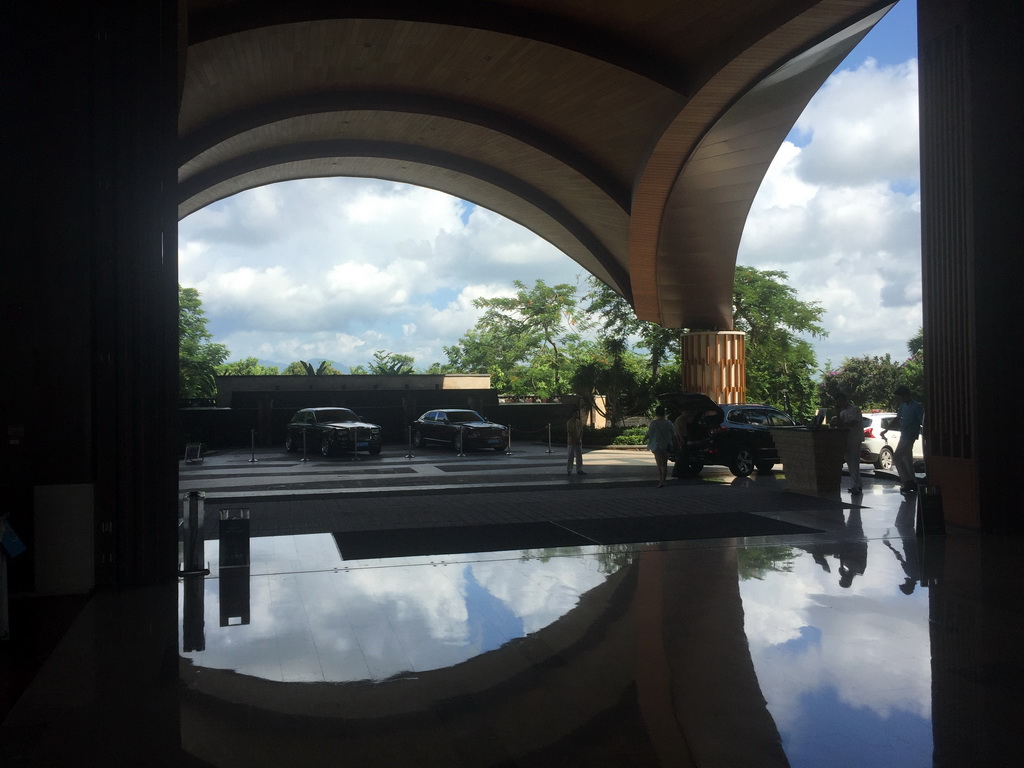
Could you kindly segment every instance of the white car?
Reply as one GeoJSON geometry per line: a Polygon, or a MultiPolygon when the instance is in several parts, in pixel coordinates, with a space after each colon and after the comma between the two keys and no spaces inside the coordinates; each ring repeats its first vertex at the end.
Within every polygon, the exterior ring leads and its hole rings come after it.
{"type": "MultiPolygon", "coordinates": [[[[863,414],[864,437],[861,448],[861,458],[864,463],[873,464],[877,469],[894,470],[893,462],[894,452],[900,438],[900,431],[888,428],[897,415],[892,412],[872,412],[863,414]],[[887,430],[885,436],[881,434],[883,430],[887,430]]],[[[919,469],[918,465],[923,464],[924,456],[924,439],[922,435],[914,444],[913,455],[915,463],[915,469],[919,469]]]]}

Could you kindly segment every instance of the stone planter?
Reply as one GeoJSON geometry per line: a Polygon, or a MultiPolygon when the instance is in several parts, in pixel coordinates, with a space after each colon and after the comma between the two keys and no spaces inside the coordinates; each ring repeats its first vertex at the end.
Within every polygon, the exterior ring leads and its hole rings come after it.
{"type": "Polygon", "coordinates": [[[771,427],[770,431],[784,468],[785,477],[789,490],[803,492],[832,492],[840,490],[843,463],[848,429],[793,427],[771,427]]]}

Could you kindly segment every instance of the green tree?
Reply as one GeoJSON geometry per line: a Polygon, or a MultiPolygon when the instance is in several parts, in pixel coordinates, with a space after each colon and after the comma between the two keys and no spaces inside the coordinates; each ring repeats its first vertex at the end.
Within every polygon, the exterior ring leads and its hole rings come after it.
{"type": "Polygon", "coordinates": [[[911,356],[902,364],[901,377],[902,383],[910,389],[919,398],[925,398],[925,358],[923,329],[919,329],[917,334],[907,342],[907,346],[911,356]]]}
{"type": "Polygon", "coordinates": [[[523,359],[542,359],[541,349],[549,349],[552,380],[547,392],[537,394],[560,394],[562,389],[561,372],[566,366],[562,347],[578,338],[578,334],[584,327],[584,319],[577,311],[576,287],[568,284],[549,286],[542,280],[537,280],[531,290],[521,281],[514,281],[516,296],[474,300],[474,305],[486,310],[475,328],[491,337],[514,338],[523,351],[523,359]]]}
{"type": "Polygon", "coordinates": [[[923,329],[919,330],[906,344],[911,357],[901,363],[893,360],[889,354],[883,356],[846,358],[836,370],[827,365],[819,387],[823,402],[827,404],[838,390],[845,392],[862,408],[889,410],[895,407],[894,389],[903,384],[920,397],[924,394],[924,350],[923,329]]]}
{"type": "Polygon", "coordinates": [[[217,375],[279,375],[279,370],[277,366],[262,366],[256,357],[247,357],[245,359],[226,363],[217,367],[217,375]]]}
{"type": "Polygon", "coordinates": [[[406,355],[379,350],[374,353],[373,359],[368,365],[370,374],[381,375],[408,375],[414,373],[414,358],[406,355]]]}
{"type": "Polygon", "coordinates": [[[333,367],[333,362],[328,360],[322,360],[315,369],[311,363],[300,360],[291,362],[284,370],[283,375],[318,375],[322,376],[327,375],[342,375],[341,372],[333,367]]]}
{"type": "MultiPolygon", "coordinates": [[[[616,425],[621,424],[624,417],[631,414],[645,411],[649,403],[650,376],[645,369],[646,360],[628,348],[624,338],[606,337],[588,347],[590,359],[583,359],[576,367],[570,382],[571,391],[589,408],[596,410],[616,425]],[[599,408],[595,395],[603,395],[605,399],[605,409],[599,408]]],[[[585,355],[577,354],[576,359],[581,360],[585,355]]]]}
{"type": "Polygon", "coordinates": [[[680,330],[666,328],[651,322],[639,320],[630,304],[620,295],[596,277],[591,276],[588,280],[590,289],[583,299],[589,301],[584,310],[594,316],[591,322],[602,327],[609,337],[625,341],[630,338],[637,339],[636,346],[649,350],[650,379],[654,381],[658,379],[661,367],[666,361],[678,357],[680,330]]]}
{"type": "Polygon", "coordinates": [[[185,399],[209,398],[216,395],[216,379],[217,367],[227,359],[229,352],[225,345],[209,341],[214,337],[207,329],[207,321],[199,292],[193,288],[183,288],[179,283],[179,397],[185,399]]]}
{"type": "Polygon", "coordinates": [[[801,301],[793,288],[786,284],[787,273],[776,270],[759,270],[751,267],[737,266],[734,287],[734,328],[746,332],[747,396],[751,402],[765,402],[782,407],[799,419],[807,418],[815,411],[817,394],[813,379],[817,364],[812,345],[799,334],[821,337],[828,335],[820,323],[825,311],[818,302],[801,301]]]}
{"type": "Polygon", "coordinates": [[[901,365],[887,354],[883,357],[866,355],[854,358],[846,358],[838,369],[826,371],[822,378],[820,388],[822,405],[829,405],[837,392],[844,392],[863,409],[889,409],[893,406],[894,391],[902,382],[901,365]]]}

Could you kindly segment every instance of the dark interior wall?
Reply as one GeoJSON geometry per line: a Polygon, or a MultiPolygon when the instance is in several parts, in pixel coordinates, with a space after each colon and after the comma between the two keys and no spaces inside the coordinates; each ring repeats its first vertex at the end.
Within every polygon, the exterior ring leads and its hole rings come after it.
{"type": "Polygon", "coordinates": [[[1017,492],[1014,474],[1006,470],[1005,457],[1017,453],[1019,438],[1006,424],[1005,407],[1022,375],[1024,328],[1015,312],[1024,275],[1021,245],[1024,240],[1024,161],[1020,127],[1024,124],[1024,65],[1019,41],[1024,33],[1024,5],[1007,0],[919,0],[922,213],[922,265],[926,367],[929,412],[927,419],[929,480],[943,487],[946,516],[951,522],[992,532],[1023,530],[1024,521],[1011,501],[1017,492]]]}
{"type": "MultiPolygon", "coordinates": [[[[14,0],[3,4],[0,46],[5,120],[2,175],[5,188],[17,198],[3,211],[4,277],[0,284],[5,351],[17,374],[2,378],[0,408],[7,435],[0,462],[12,520],[34,550],[46,543],[33,541],[34,497],[39,487],[92,486],[94,502],[80,514],[94,515],[98,583],[142,583],[172,579],[176,570],[176,481],[172,430],[176,381],[176,222],[177,2],[109,0],[84,3],[14,0]]],[[[15,579],[31,558],[14,562],[15,579]]]]}
{"type": "Polygon", "coordinates": [[[94,163],[91,125],[92,79],[89,66],[67,67],[67,61],[91,61],[93,18],[88,8],[46,3],[5,3],[0,50],[5,121],[1,176],[6,190],[15,196],[2,215],[3,278],[0,282],[4,350],[12,375],[0,377],[0,412],[6,436],[0,457],[3,496],[11,521],[30,549],[11,563],[12,588],[31,588],[34,551],[33,488],[38,485],[91,483],[93,479],[92,376],[93,303],[91,282],[94,232],[94,163]]]}

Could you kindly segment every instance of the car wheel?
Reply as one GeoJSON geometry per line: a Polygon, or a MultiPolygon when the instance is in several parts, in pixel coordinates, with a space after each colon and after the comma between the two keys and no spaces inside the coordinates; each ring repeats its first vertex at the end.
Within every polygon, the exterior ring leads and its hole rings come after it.
{"type": "Polygon", "coordinates": [[[322,438],[321,445],[321,452],[324,457],[329,457],[332,452],[332,444],[329,435],[325,434],[322,438]]]}
{"type": "Polygon", "coordinates": [[[730,471],[737,477],[747,477],[752,473],[755,467],[753,449],[748,446],[743,446],[737,452],[729,466],[730,471]]]}
{"type": "Polygon", "coordinates": [[[878,458],[874,465],[877,469],[890,470],[893,468],[894,460],[894,455],[892,451],[889,447],[885,446],[879,451],[878,458]]]}
{"type": "Polygon", "coordinates": [[[298,448],[292,435],[288,434],[285,441],[284,445],[286,452],[291,453],[297,452],[298,448]]]}
{"type": "Polygon", "coordinates": [[[422,434],[419,430],[414,430],[412,436],[413,446],[417,448],[422,448],[424,445],[424,440],[422,434]]]}
{"type": "Polygon", "coordinates": [[[375,456],[380,454],[383,446],[377,445],[371,445],[368,450],[369,454],[375,456]]]}
{"type": "Polygon", "coordinates": [[[766,461],[764,462],[760,462],[756,464],[756,468],[759,473],[767,473],[771,472],[775,465],[775,463],[766,461]]]}

